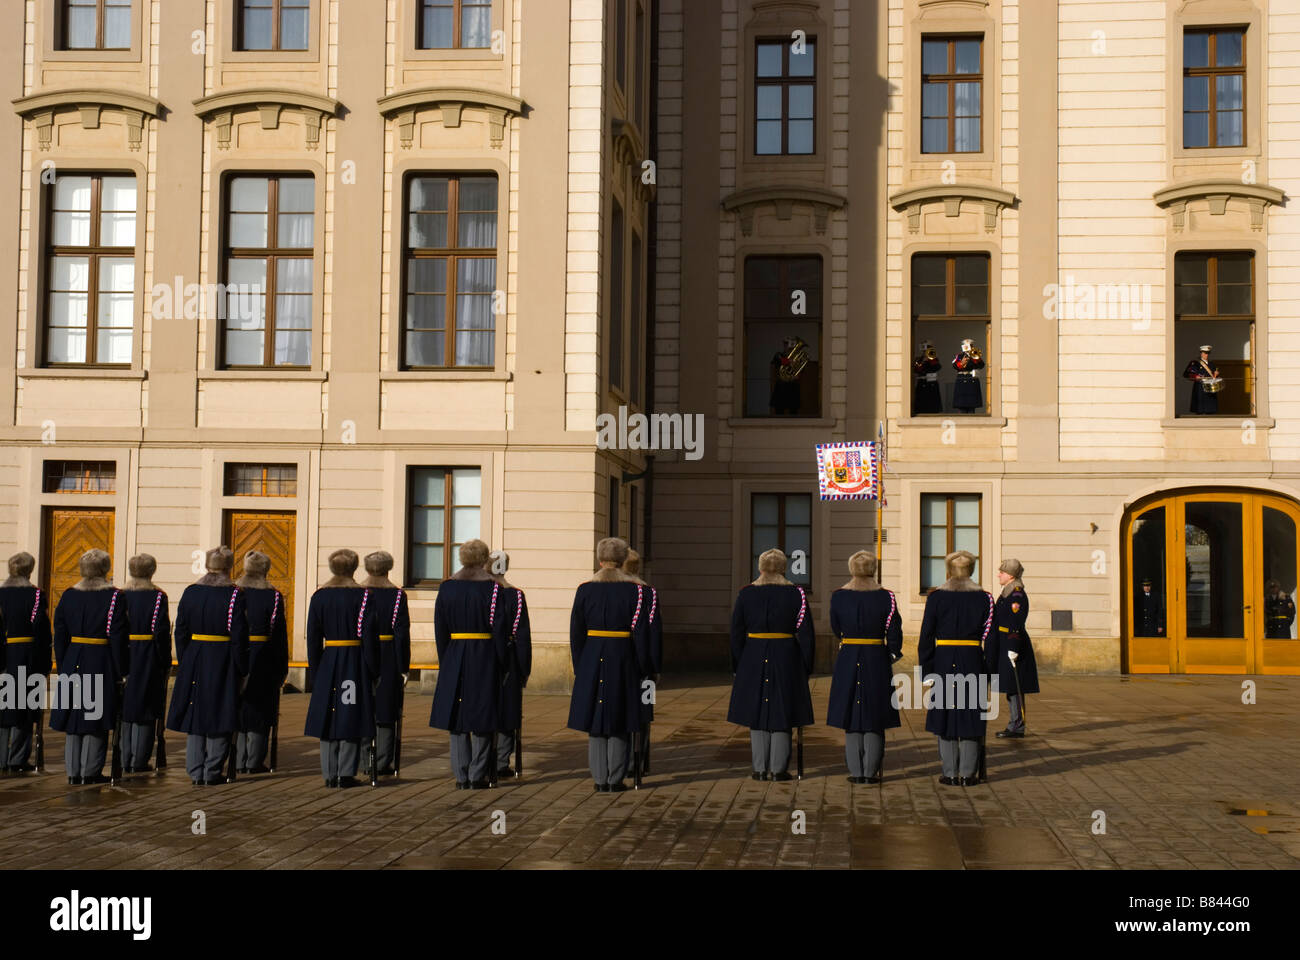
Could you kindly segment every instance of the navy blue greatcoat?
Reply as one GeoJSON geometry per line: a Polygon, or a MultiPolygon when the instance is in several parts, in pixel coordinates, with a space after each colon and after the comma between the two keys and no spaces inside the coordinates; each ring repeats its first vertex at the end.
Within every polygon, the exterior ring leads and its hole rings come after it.
{"type": "Polygon", "coordinates": [[[926,730],[944,739],[979,739],[984,736],[986,721],[980,717],[980,682],[985,673],[983,642],[992,628],[994,601],[990,594],[973,585],[967,589],[938,588],[927,597],[918,646],[918,659],[924,676],[938,675],[932,695],[938,705],[927,711],[926,730]],[[939,644],[939,640],[961,640],[962,644],[939,644]],[[968,685],[965,678],[974,678],[968,685]]]}
{"type": "Polygon", "coordinates": [[[409,672],[411,655],[410,640],[410,620],[406,592],[399,587],[368,587],[378,624],[380,657],[379,684],[375,699],[376,723],[393,724],[397,721],[402,683],[402,675],[409,672]]]}
{"type": "Polygon", "coordinates": [[[571,613],[570,630],[571,658],[575,676],[568,721],[568,727],[597,737],[625,736],[639,730],[644,721],[641,705],[641,680],[654,672],[650,610],[652,600],[651,589],[634,581],[597,579],[581,584],[577,589],[571,613]],[[603,636],[604,633],[628,634],[624,636],[603,636]]]}
{"type": "MultiPolygon", "coordinates": [[[[115,725],[118,714],[117,682],[122,678],[128,655],[129,627],[121,592],[111,586],[85,589],[75,586],[64,591],[55,612],[53,639],[53,648],[60,676],[71,678],[80,677],[82,697],[79,705],[65,701],[50,711],[50,728],[66,733],[106,735],[115,725]]],[[[72,690],[71,683],[58,685],[65,696],[72,690]]]]}
{"type": "Polygon", "coordinates": [[[727,720],[753,729],[769,731],[790,731],[793,727],[813,725],[814,717],[808,681],[814,663],[815,639],[811,613],[803,590],[796,585],[769,584],[758,586],[750,584],[740,590],[735,603],[730,627],[732,663],[735,676],[727,720]],[[789,638],[766,638],[761,634],[787,634],[789,638]]]}
{"type": "Polygon", "coordinates": [[[1029,601],[1023,589],[1016,588],[1005,596],[1000,596],[995,603],[994,627],[985,646],[987,669],[999,677],[1000,692],[1006,695],[1017,694],[1016,677],[1006,652],[1013,651],[1019,655],[1014,668],[1019,674],[1020,692],[1024,694],[1039,693],[1039,685],[1035,656],[1030,638],[1025,627],[1025,622],[1029,612],[1029,601]]]}
{"type": "Polygon", "coordinates": [[[122,592],[130,628],[127,676],[122,709],[122,719],[129,723],[153,724],[164,709],[166,681],[171,665],[172,637],[168,598],[164,592],[157,589],[129,589],[122,592]]]}
{"type": "Polygon", "coordinates": [[[241,730],[262,729],[276,722],[279,695],[288,670],[289,648],[283,595],[276,588],[268,587],[242,587],[246,603],[250,637],[250,649],[248,681],[240,702],[239,724],[241,730]]]}
{"type": "MultiPolygon", "coordinates": [[[[16,683],[21,670],[29,678],[39,675],[43,683],[51,668],[52,639],[47,594],[38,587],[19,583],[0,587],[0,624],[8,641],[0,651],[0,663],[4,673],[15,677],[10,683],[16,683]]],[[[36,722],[36,711],[20,709],[0,709],[0,727],[19,727],[36,722]]],[[[23,696],[20,702],[24,702],[28,688],[16,688],[23,696]]]]}
{"type": "Polygon", "coordinates": [[[840,589],[831,594],[830,619],[832,632],[837,639],[867,639],[881,641],[873,644],[842,644],[834,664],[827,719],[828,725],[854,733],[879,732],[901,725],[898,711],[892,704],[892,662],[901,655],[902,641],[901,619],[897,610],[895,595],[890,591],[883,589],[865,591],[840,589]]]}
{"type": "Polygon", "coordinates": [[[505,590],[490,579],[478,580],[453,578],[440,583],[434,614],[435,638],[439,661],[439,670],[429,726],[457,733],[487,733],[498,729],[502,675],[507,661],[510,625],[505,620],[505,590]],[[465,637],[461,634],[488,634],[484,636],[465,637]]]}
{"type": "Polygon", "coordinates": [[[174,632],[178,669],[166,725],[169,729],[193,735],[216,737],[233,733],[237,728],[240,680],[248,675],[250,651],[246,601],[243,590],[231,584],[206,584],[201,582],[187,586],[179,602],[174,632]]]}
{"type": "Polygon", "coordinates": [[[522,693],[531,671],[532,654],[530,622],[524,592],[514,587],[505,587],[503,593],[505,618],[509,631],[508,651],[502,678],[498,730],[510,732],[520,727],[522,719],[522,693]]]}
{"type": "Polygon", "coordinates": [[[341,586],[326,585],[317,590],[310,601],[307,623],[307,647],[312,689],[304,735],[323,740],[369,740],[375,733],[373,685],[379,677],[380,659],[378,622],[370,591],[350,580],[341,586]]]}

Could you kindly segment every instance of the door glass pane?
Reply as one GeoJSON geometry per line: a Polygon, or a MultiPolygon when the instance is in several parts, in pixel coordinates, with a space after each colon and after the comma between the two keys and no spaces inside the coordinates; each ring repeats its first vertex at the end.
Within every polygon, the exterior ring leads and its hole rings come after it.
{"type": "Polygon", "coordinates": [[[1235,638],[1244,636],[1244,615],[1242,528],[1242,505],[1238,503],[1188,502],[1185,509],[1185,567],[1187,637],[1235,638]]]}
{"type": "Polygon", "coordinates": [[[1295,618],[1297,544],[1295,523],[1286,513],[1266,506],[1263,510],[1262,529],[1264,589],[1265,637],[1271,639],[1295,639],[1297,635],[1295,618]]]}
{"type": "Polygon", "coordinates": [[[1132,531],[1132,590],[1134,598],[1134,635],[1140,637],[1166,636],[1166,615],[1164,581],[1166,568],[1165,537],[1166,522],[1164,506],[1146,512],[1134,520],[1132,531]]]}

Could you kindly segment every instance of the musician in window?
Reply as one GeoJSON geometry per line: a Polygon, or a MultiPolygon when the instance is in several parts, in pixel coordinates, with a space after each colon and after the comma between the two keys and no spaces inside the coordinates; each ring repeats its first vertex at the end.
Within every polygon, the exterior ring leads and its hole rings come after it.
{"type": "Polygon", "coordinates": [[[1218,394],[1222,388],[1222,381],[1218,368],[1211,363],[1210,356],[1213,347],[1207,344],[1200,346],[1199,358],[1189,361],[1183,375],[1185,379],[1192,380],[1191,390],[1190,409],[1191,414],[1213,415],[1218,413],[1218,394]]]}
{"type": "Polygon", "coordinates": [[[941,365],[934,347],[930,341],[924,341],[920,344],[913,366],[915,381],[913,416],[942,413],[942,404],[939,385],[939,373],[941,365]]]}
{"type": "Polygon", "coordinates": [[[798,336],[784,338],[782,350],[774,355],[771,362],[771,391],[769,405],[771,414],[798,416],[801,412],[801,377],[807,368],[809,360],[808,345],[798,336]]]}
{"type": "Polygon", "coordinates": [[[951,364],[957,373],[953,396],[953,406],[962,413],[971,414],[984,409],[984,401],[978,372],[986,367],[980,350],[975,347],[972,339],[967,338],[962,341],[961,348],[951,364]]]}

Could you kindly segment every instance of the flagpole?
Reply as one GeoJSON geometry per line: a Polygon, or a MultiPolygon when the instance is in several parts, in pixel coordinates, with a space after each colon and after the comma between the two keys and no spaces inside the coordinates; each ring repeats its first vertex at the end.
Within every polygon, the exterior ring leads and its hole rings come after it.
{"type": "Polygon", "coordinates": [[[885,435],[884,424],[881,420],[878,425],[878,435],[879,447],[878,451],[879,469],[877,492],[877,503],[878,507],[876,537],[876,566],[878,583],[883,583],[883,536],[884,532],[883,519],[883,508],[884,498],[883,491],[885,460],[885,435]]]}

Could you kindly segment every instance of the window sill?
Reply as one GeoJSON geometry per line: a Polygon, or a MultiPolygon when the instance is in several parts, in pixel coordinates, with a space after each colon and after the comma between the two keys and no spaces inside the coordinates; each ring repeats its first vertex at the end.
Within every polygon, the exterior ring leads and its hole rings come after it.
{"type": "Polygon", "coordinates": [[[755,417],[737,418],[733,417],[727,420],[728,426],[738,428],[764,428],[783,427],[806,428],[820,428],[833,427],[836,423],[835,419],[827,418],[764,417],[755,417]]]}
{"type": "Polygon", "coordinates": [[[70,380],[94,379],[147,380],[147,370],[132,369],[87,367],[83,369],[72,367],[50,367],[48,368],[26,368],[17,370],[17,377],[25,379],[47,379],[70,380]]]}
{"type": "Polygon", "coordinates": [[[1272,429],[1276,424],[1275,419],[1248,415],[1200,415],[1161,419],[1161,427],[1168,429],[1204,429],[1217,427],[1224,429],[1240,430],[1243,423],[1250,422],[1257,429],[1272,429]]]}
{"type": "Polygon", "coordinates": [[[47,62],[120,63],[140,63],[141,55],[137,45],[129,49],[119,50],[73,49],[46,50],[42,59],[47,62]]]}
{"type": "Polygon", "coordinates": [[[401,371],[380,371],[379,378],[381,382],[421,381],[468,381],[472,380],[509,382],[514,380],[513,373],[506,371],[486,370],[467,370],[463,371],[449,370],[403,370],[401,371]]]}
{"type": "Polygon", "coordinates": [[[198,375],[199,382],[212,381],[262,381],[271,380],[324,382],[328,380],[328,373],[323,371],[297,370],[253,369],[255,370],[217,370],[201,371],[198,375]]]}
{"type": "Polygon", "coordinates": [[[480,63],[504,63],[504,55],[495,53],[489,48],[420,48],[412,47],[406,51],[404,59],[408,61],[458,61],[480,63]]]}
{"type": "Polygon", "coordinates": [[[983,427],[1004,428],[1008,422],[1005,417],[996,417],[992,415],[972,415],[953,413],[901,418],[896,421],[900,427],[919,426],[943,426],[946,421],[953,421],[958,424],[966,424],[983,427]]]}

